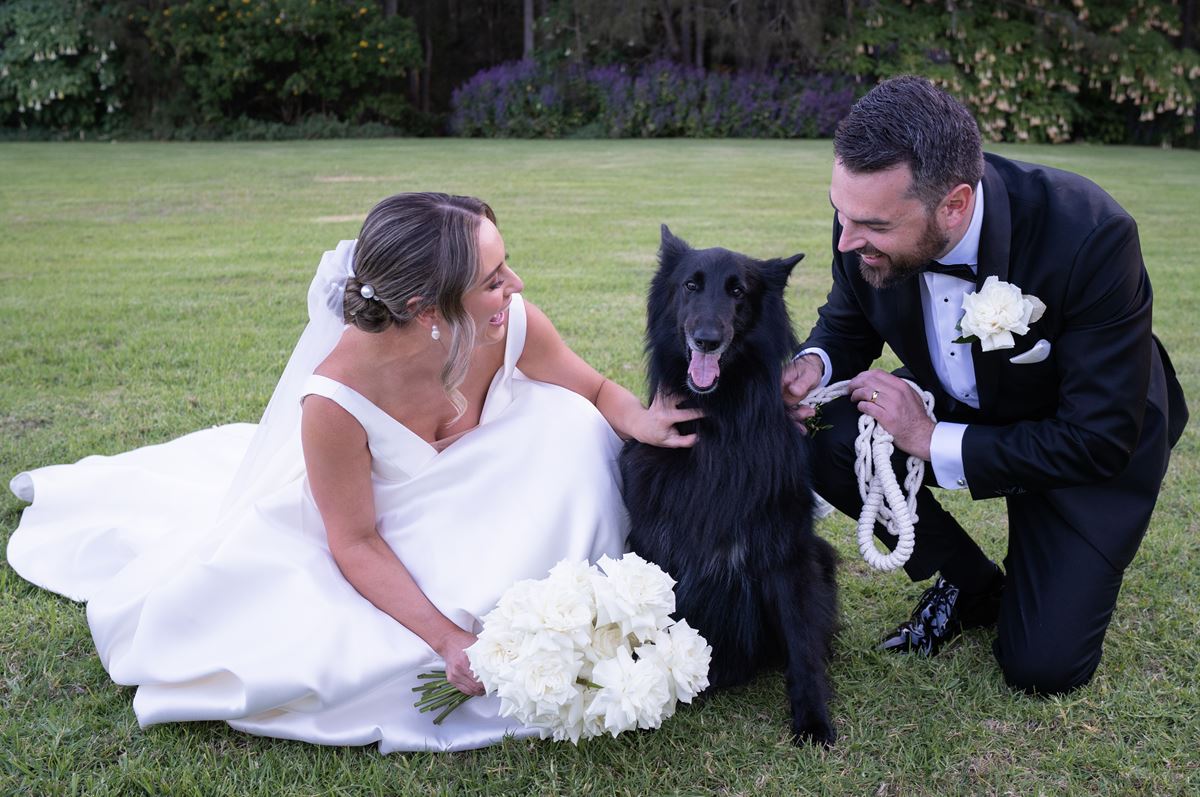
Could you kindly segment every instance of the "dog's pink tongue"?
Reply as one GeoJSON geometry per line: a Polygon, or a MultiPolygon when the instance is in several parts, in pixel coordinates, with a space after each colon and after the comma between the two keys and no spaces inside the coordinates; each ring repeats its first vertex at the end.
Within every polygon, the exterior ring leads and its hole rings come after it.
{"type": "Polygon", "coordinates": [[[698,388],[709,388],[719,376],[718,355],[704,353],[692,350],[688,373],[694,386],[698,388]]]}

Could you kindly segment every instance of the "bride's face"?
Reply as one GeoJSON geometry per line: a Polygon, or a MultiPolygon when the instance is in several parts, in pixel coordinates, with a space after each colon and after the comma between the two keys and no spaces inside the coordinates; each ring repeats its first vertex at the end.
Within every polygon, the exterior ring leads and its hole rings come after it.
{"type": "Polygon", "coordinates": [[[478,235],[478,249],[480,257],[479,272],[475,283],[463,298],[464,309],[474,318],[477,331],[477,345],[486,345],[504,340],[511,295],[524,289],[522,281],[507,265],[505,245],[496,226],[490,220],[482,219],[478,235]]]}

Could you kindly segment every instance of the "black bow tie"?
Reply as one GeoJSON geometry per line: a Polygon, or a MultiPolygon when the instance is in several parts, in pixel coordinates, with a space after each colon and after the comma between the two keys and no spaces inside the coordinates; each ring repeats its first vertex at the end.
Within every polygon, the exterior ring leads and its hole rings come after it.
{"type": "Polygon", "coordinates": [[[963,264],[943,264],[936,261],[931,261],[926,268],[927,272],[943,274],[972,282],[976,282],[976,273],[969,265],[963,264]]]}

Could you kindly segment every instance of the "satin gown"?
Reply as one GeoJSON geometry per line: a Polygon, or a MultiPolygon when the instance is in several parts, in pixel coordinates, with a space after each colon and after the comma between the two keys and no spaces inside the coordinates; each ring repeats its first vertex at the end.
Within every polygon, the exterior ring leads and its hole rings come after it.
{"type": "MultiPolygon", "coordinates": [[[[381,751],[468,749],[531,733],[498,716],[498,698],[474,697],[438,726],[413,708],[418,674],[441,666],[441,660],[421,639],[359,595],[338,570],[302,469],[294,480],[258,500],[230,522],[215,523],[216,510],[256,426],[236,423],[193,433],[164,444],[19,474],[10,483],[17,496],[30,502],[8,544],[8,561],[20,575],[36,584],[87,604],[88,620],[100,659],[115,682],[138,687],[132,704],[141,725],[188,720],[221,720],[249,733],[335,745],[378,744],[381,751]]],[[[433,603],[456,624],[471,631],[516,579],[543,577],[558,560],[621,555],[628,527],[615,461],[621,443],[591,403],[568,390],[525,378],[516,367],[525,339],[524,305],[517,294],[511,305],[504,364],[488,389],[480,424],[440,452],[350,388],[314,374],[304,392],[332,398],[354,416],[368,433],[378,529],[433,603]]]]}

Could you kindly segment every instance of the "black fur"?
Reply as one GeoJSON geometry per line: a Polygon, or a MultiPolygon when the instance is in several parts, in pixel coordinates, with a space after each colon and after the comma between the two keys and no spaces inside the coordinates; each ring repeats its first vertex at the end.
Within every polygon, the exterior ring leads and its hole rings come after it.
{"type": "Polygon", "coordinates": [[[764,667],[785,666],[794,740],[831,744],[836,736],[826,711],[829,694],[827,670],[837,613],[836,556],[831,546],[813,533],[807,438],[790,421],[781,397],[781,368],[797,345],[782,295],[791,270],[804,255],[762,262],[721,248],[694,250],[663,226],[659,268],[649,292],[647,334],[650,396],[663,389],[688,397],[706,416],[695,423],[699,441],[690,449],[667,449],[631,442],[621,451],[620,464],[631,522],[631,549],[664,568],[676,581],[677,613],[703,634],[714,649],[710,677],[713,688],[745,683],[764,667]],[[687,375],[691,348],[719,351],[719,379],[700,393],[687,375]]]}

